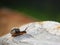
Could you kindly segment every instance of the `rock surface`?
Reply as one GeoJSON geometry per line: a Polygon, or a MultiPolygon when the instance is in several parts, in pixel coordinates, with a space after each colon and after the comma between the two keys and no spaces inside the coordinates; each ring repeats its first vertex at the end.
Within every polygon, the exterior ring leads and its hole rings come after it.
{"type": "Polygon", "coordinates": [[[51,21],[44,21],[40,22],[34,22],[24,25],[23,24],[20,28],[19,26],[20,31],[22,31],[27,27],[28,27],[26,31],[27,33],[19,36],[13,37],[12,37],[10,33],[5,35],[1,37],[0,38],[0,45],[60,45],[60,23],[59,22],[51,21]]]}

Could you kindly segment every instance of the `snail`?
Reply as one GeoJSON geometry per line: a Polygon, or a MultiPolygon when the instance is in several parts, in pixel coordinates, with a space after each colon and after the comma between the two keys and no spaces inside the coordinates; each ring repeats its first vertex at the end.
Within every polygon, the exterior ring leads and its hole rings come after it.
{"type": "Polygon", "coordinates": [[[26,32],[27,28],[27,26],[24,31],[20,31],[20,29],[18,28],[13,28],[10,33],[11,33],[12,37],[14,37],[22,35],[28,33],[26,32]]]}

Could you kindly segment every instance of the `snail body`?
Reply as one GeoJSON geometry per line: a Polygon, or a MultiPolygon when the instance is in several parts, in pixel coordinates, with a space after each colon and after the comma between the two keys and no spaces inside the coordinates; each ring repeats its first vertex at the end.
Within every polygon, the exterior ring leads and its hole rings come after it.
{"type": "Polygon", "coordinates": [[[14,37],[25,34],[27,32],[25,31],[21,31],[17,28],[15,28],[11,30],[12,37],[14,37]]]}

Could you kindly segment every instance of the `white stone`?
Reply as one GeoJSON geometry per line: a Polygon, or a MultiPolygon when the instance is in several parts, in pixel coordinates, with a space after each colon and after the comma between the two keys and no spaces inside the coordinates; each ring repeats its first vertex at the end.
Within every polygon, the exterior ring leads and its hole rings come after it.
{"type": "Polygon", "coordinates": [[[35,22],[29,23],[25,25],[21,25],[23,26],[19,27],[20,31],[22,31],[26,29],[27,34],[26,32],[26,34],[15,37],[12,37],[10,33],[5,35],[1,37],[0,38],[0,45],[60,45],[60,27],[59,29],[60,23],[59,22],[51,21],[44,21],[40,22],[35,22]],[[28,27],[27,29],[25,28],[28,27]]]}

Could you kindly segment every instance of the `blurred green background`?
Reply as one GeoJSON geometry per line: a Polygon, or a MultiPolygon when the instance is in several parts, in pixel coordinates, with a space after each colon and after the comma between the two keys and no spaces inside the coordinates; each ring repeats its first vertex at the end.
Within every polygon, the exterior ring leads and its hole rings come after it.
{"type": "Polygon", "coordinates": [[[1,0],[0,3],[0,8],[5,7],[10,8],[17,11],[24,13],[28,16],[30,16],[39,20],[47,20],[60,21],[60,1],[58,0],[1,0]]]}

